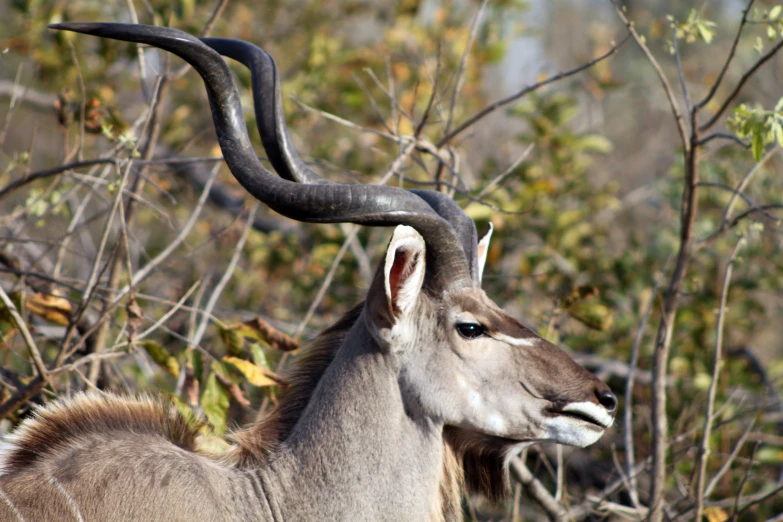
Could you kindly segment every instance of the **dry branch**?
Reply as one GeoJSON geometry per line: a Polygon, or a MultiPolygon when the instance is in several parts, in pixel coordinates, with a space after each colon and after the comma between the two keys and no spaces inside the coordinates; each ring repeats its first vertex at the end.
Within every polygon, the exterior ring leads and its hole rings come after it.
{"type": "Polygon", "coordinates": [[[610,50],[598,57],[576,68],[558,73],[546,79],[529,86],[507,97],[490,104],[482,109],[459,125],[453,130],[449,132],[438,141],[436,147],[441,148],[453,140],[457,136],[491,113],[507,105],[516,101],[524,96],[545,86],[556,82],[567,77],[580,73],[601,62],[613,55],[628,41],[630,34],[624,37],[619,43],[613,46],[610,50]]]}
{"type": "Polygon", "coordinates": [[[261,337],[270,345],[278,351],[287,352],[298,350],[300,346],[296,340],[284,333],[274,327],[259,317],[257,317],[249,321],[242,323],[257,332],[261,337]]]}

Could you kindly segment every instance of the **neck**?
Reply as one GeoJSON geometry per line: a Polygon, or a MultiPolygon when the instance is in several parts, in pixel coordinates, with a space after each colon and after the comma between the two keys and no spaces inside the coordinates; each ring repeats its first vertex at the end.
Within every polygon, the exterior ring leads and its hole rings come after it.
{"type": "Polygon", "coordinates": [[[393,356],[382,352],[369,334],[361,317],[353,327],[332,363],[327,369],[299,421],[263,473],[271,499],[285,520],[325,519],[332,520],[437,520],[441,518],[439,486],[442,478],[444,453],[442,438],[443,427],[426,419],[407,414],[398,382],[399,373],[393,356]]]}

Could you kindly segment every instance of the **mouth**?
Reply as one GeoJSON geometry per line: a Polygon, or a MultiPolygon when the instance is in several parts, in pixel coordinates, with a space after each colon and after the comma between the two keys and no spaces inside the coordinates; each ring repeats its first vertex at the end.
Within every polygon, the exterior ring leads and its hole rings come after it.
{"type": "Polygon", "coordinates": [[[578,420],[604,430],[612,426],[614,419],[607,411],[600,406],[589,402],[568,403],[561,408],[554,408],[549,411],[555,415],[567,417],[578,420]]]}

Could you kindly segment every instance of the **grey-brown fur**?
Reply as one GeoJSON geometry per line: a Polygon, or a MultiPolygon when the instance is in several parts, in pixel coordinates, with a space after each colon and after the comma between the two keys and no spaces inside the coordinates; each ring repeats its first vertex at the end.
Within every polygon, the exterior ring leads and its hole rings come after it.
{"type": "MultiPolygon", "coordinates": [[[[24,422],[5,457],[5,472],[0,478],[0,489],[26,520],[79,520],[62,491],[50,483],[49,472],[68,493],[84,520],[265,520],[277,513],[275,520],[458,520],[464,459],[467,483],[477,490],[497,496],[502,490],[505,477],[502,461],[510,441],[441,425],[418,414],[406,402],[399,385],[400,355],[386,354],[372,339],[363,322],[366,306],[359,306],[316,340],[291,374],[293,386],[267,420],[235,435],[236,445],[230,458],[217,460],[197,452],[193,428],[172,408],[150,401],[90,396],[62,402],[41,411],[34,419],[24,422]]],[[[483,320],[499,329],[522,327],[493,310],[483,320]]],[[[429,297],[419,312],[438,323],[438,300],[429,297]]],[[[487,306],[480,300],[462,297],[460,306],[478,311],[487,306]]],[[[0,520],[16,520],[8,503],[0,502],[0,520]]],[[[589,385],[594,378],[582,370],[569,375],[589,385]]]]}

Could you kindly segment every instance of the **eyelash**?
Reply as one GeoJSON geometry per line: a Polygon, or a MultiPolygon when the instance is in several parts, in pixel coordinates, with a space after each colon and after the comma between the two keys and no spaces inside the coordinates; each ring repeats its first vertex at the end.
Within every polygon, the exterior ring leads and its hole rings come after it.
{"type": "Polygon", "coordinates": [[[475,323],[458,323],[456,326],[457,330],[462,337],[469,340],[471,339],[475,339],[482,336],[486,333],[486,329],[483,325],[475,323]]]}

